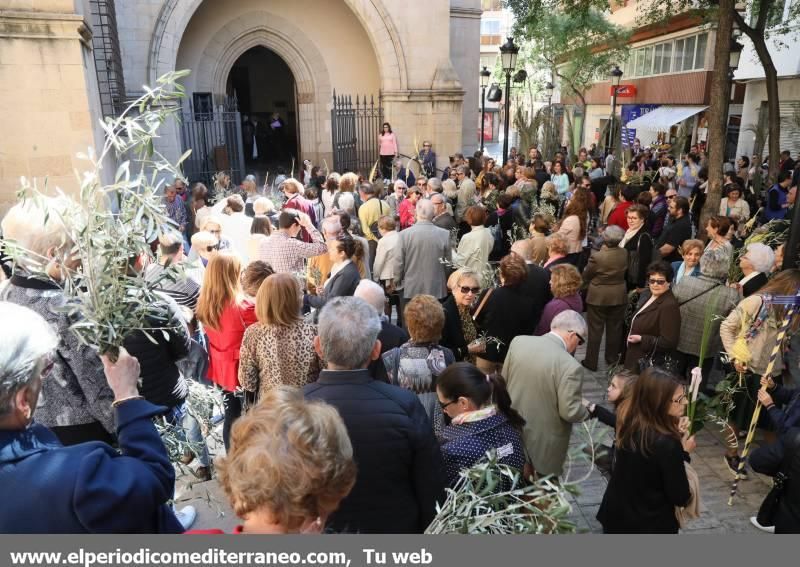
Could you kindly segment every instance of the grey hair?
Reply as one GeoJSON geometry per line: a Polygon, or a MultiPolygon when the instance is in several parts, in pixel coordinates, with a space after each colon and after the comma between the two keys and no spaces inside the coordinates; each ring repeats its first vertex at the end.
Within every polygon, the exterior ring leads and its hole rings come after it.
{"type": "Polygon", "coordinates": [[[56,334],[50,325],[37,313],[28,308],[7,302],[0,302],[0,320],[14,323],[0,335],[0,418],[13,410],[13,398],[18,391],[32,382],[42,372],[45,356],[55,350],[59,342],[56,334]]]}
{"type": "Polygon", "coordinates": [[[417,220],[422,221],[428,221],[432,220],[435,214],[433,204],[428,200],[420,200],[416,205],[416,216],[417,220]]]}
{"type": "Polygon", "coordinates": [[[558,331],[563,332],[574,332],[580,334],[584,339],[587,335],[587,324],[584,318],[578,313],[572,310],[565,310],[554,317],[551,323],[550,330],[554,332],[558,331]]]}
{"type": "Polygon", "coordinates": [[[338,235],[342,230],[341,220],[338,215],[333,215],[328,217],[327,217],[322,221],[321,226],[322,232],[325,237],[329,234],[334,234],[338,235]]]}
{"type": "Polygon", "coordinates": [[[442,179],[441,181],[438,177],[433,177],[427,180],[427,184],[434,192],[438,193],[442,193],[443,189],[442,179]]]}
{"type": "Polygon", "coordinates": [[[769,273],[774,263],[775,259],[773,250],[768,246],[762,243],[752,243],[747,246],[746,256],[757,272],[769,273]]]}
{"type": "Polygon", "coordinates": [[[380,318],[374,308],[361,299],[354,297],[341,296],[328,301],[319,314],[318,330],[324,361],[346,369],[358,369],[364,367],[369,361],[372,350],[381,328],[380,318]]]}
{"type": "Polygon", "coordinates": [[[443,194],[448,198],[453,198],[457,196],[458,192],[457,186],[454,180],[448,178],[442,182],[443,194]]]}
{"type": "Polygon", "coordinates": [[[71,214],[76,206],[65,197],[44,197],[40,199],[26,199],[10,208],[0,224],[5,241],[13,242],[30,252],[43,258],[48,256],[52,250],[56,256],[67,254],[72,246],[69,228],[67,224],[71,219],[71,214]]]}
{"type": "Polygon", "coordinates": [[[624,238],[625,232],[621,227],[614,225],[608,225],[603,232],[603,242],[610,248],[618,247],[623,238],[624,238]]]}
{"type": "Polygon", "coordinates": [[[521,239],[514,242],[511,247],[511,251],[517,254],[521,257],[528,263],[531,259],[531,246],[528,240],[521,239]]]}
{"type": "Polygon", "coordinates": [[[385,302],[385,294],[382,287],[373,281],[368,279],[362,279],[356,288],[353,296],[359,298],[366,302],[377,311],[379,315],[383,313],[385,302]]]}
{"type": "Polygon", "coordinates": [[[269,214],[275,211],[275,207],[273,203],[269,198],[263,197],[258,197],[253,203],[253,208],[256,215],[260,214],[265,215],[269,214]]]}

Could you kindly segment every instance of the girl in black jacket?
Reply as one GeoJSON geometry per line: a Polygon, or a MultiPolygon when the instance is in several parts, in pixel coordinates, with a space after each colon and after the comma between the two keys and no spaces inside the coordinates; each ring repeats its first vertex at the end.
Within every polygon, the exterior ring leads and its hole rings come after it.
{"type": "Polygon", "coordinates": [[[597,517],[606,533],[678,533],[679,527],[674,508],[687,506],[692,496],[684,464],[695,447],[694,437],[686,437],[680,430],[687,403],[685,389],[675,376],[660,368],[650,367],[641,373],[631,389],[631,396],[621,404],[618,414],[615,465],[597,517]]]}

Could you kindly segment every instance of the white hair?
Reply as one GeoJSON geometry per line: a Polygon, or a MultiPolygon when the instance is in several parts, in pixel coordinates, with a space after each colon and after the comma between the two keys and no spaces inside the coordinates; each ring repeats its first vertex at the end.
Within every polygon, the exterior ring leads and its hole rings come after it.
{"type": "Polygon", "coordinates": [[[769,273],[775,261],[774,251],[768,246],[762,243],[752,243],[747,246],[747,258],[757,272],[769,273]]]}
{"type": "Polygon", "coordinates": [[[321,229],[324,236],[331,234],[338,235],[342,231],[341,218],[337,215],[327,216],[322,222],[321,225],[321,229]]]}
{"type": "Polygon", "coordinates": [[[428,221],[432,220],[435,214],[433,204],[428,200],[419,200],[416,205],[416,216],[417,220],[422,221],[428,221]]]}
{"type": "Polygon", "coordinates": [[[340,192],[338,199],[338,205],[340,209],[345,211],[350,214],[354,213],[355,205],[355,201],[353,193],[347,192],[340,192]]]}
{"type": "Polygon", "coordinates": [[[385,302],[385,294],[383,288],[372,280],[366,279],[362,279],[355,290],[354,297],[362,299],[377,311],[379,315],[383,313],[385,302]]]}
{"type": "Polygon", "coordinates": [[[58,344],[58,337],[52,328],[43,317],[30,309],[8,302],[0,302],[0,320],[13,324],[8,326],[0,335],[0,417],[11,411],[14,395],[40,374],[43,368],[45,356],[55,350],[58,344]]]}
{"type": "Polygon", "coordinates": [[[55,256],[67,254],[72,246],[67,223],[76,204],[65,197],[43,197],[38,199],[26,199],[11,208],[3,219],[1,225],[5,241],[12,242],[30,252],[41,257],[55,256]]]}
{"type": "Polygon", "coordinates": [[[267,215],[275,211],[275,207],[272,201],[265,197],[258,197],[253,203],[253,207],[255,215],[267,215]]]}
{"type": "Polygon", "coordinates": [[[355,297],[340,296],[332,299],[326,303],[319,315],[318,332],[322,349],[323,359],[344,369],[359,369],[367,364],[381,328],[381,323],[377,312],[363,300],[355,297]]]}
{"type": "Polygon", "coordinates": [[[554,317],[551,323],[550,330],[554,332],[558,331],[566,333],[569,332],[573,332],[577,333],[583,337],[587,337],[587,324],[584,318],[578,313],[572,310],[565,310],[554,317]]]}

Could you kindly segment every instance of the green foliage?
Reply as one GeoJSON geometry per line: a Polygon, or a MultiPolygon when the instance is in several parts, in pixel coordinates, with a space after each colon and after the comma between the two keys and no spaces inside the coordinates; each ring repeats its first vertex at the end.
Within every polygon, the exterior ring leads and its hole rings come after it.
{"type": "MultiPolygon", "coordinates": [[[[68,204],[47,210],[50,203],[45,194],[23,177],[19,197],[45,209],[45,216],[58,215],[67,232],[67,241],[73,247],[52,260],[60,266],[63,280],[58,282],[62,286],[66,300],[62,308],[75,322],[71,328],[83,343],[90,345],[114,359],[126,336],[137,329],[153,340],[152,334],[172,328],[167,310],[153,290],[160,282],[146,282],[140,271],[134,269],[135,263],[153,261],[150,245],[161,233],[176,230],[174,224],[169,218],[158,192],[165,177],[180,176],[180,163],[188,157],[188,151],[174,165],[155,150],[154,143],[159,127],[178,110],[184,91],[178,80],[187,75],[189,71],[177,71],[161,76],[155,88],[145,87],[145,94],[134,102],[117,118],[107,117],[101,124],[105,134],[105,143],[97,156],[90,148],[88,155],[78,155],[91,164],[80,179],[80,190],[77,201],[62,195],[60,201],[68,204]],[[113,182],[105,185],[103,167],[122,159],[113,176],[113,182]]],[[[47,268],[52,259],[38,257],[13,242],[7,247],[16,263],[34,276],[49,279],[47,268]]],[[[176,268],[169,268],[162,277],[174,280],[177,276],[176,268]]]]}

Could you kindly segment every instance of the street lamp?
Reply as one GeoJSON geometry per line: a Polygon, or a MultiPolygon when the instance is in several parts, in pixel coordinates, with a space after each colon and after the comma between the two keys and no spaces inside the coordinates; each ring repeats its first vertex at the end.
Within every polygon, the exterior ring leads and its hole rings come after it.
{"type": "Polygon", "coordinates": [[[480,77],[480,83],[482,95],[481,114],[481,131],[480,148],[481,154],[483,154],[484,148],[484,138],[485,116],[486,89],[491,73],[484,65],[479,73],[480,77]]]}
{"type": "Polygon", "coordinates": [[[512,37],[508,37],[506,43],[500,46],[501,62],[502,68],[506,75],[505,122],[504,129],[503,159],[502,163],[505,164],[508,158],[508,144],[509,130],[511,74],[515,66],[519,48],[514,42],[512,37]]]}
{"type": "Polygon", "coordinates": [[[730,79],[732,82],[734,71],[738,68],[740,59],[744,47],[741,43],[740,44],[734,36],[731,39],[729,51],[729,73],[730,79]]]}
{"type": "Polygon", "coordinates": [[[624,72],[616,65],[611,72],[612,96],[612,107],[609,124],[609,130],[607,140],[607,156],[613,151],[613,139],[615,127],[616,110],[617,90],[624,72]]]}
{"type": "Polygon", "coordinates": [[[554,130],[552,106],[552,98],[555,87],[552,82],[549,81],[545,84],[544,89],[547,95],[548,105],[547,104],[548,113],[547,111],[548,120],[545,125],[543,154],[549,157],[551,154],[550,140],[552,139],[554,130]]]}

